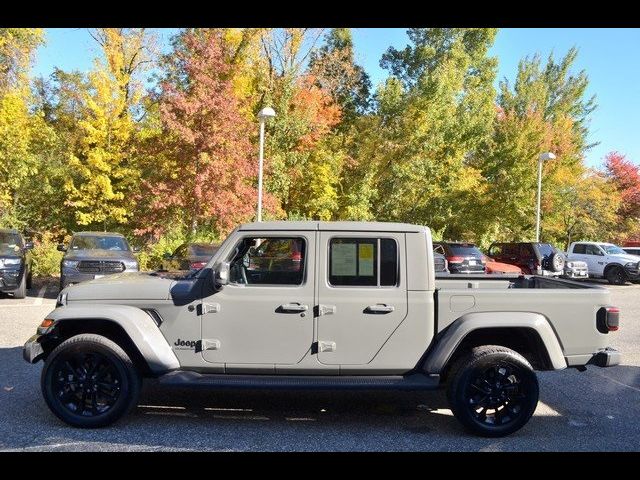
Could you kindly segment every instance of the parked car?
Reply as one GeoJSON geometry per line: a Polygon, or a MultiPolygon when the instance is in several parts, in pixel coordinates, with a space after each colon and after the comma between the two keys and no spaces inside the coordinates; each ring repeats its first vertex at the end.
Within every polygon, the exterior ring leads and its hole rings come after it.
{"type": "Polygon", "coordinates": [[[32,279],[32,259],[29,251],[33,248],[32,242],[25,242],[23,237],[17,230],[11,229],[0,229],[0,292],[7,293],[12,293],[15,298],[21,299],[26,297],[27,289],[31,289],[32,279]]]}
{"type": "Polygon", "coordinates": [[[524,273],[521,268],[515,265],[499,262],[492,258],[485,255],[483,259],[485,263],[486,273],[491,274],[516,274],[520,275],[524,273]]]}
{"type": "Polygon", "coordinates": [[[134,254],[139,249],[132,249],[123,235],[118,233],[100,232],[78,232],[73,235],[68,248],[62,244],[58,245],[58,250],[65,252],[60,265],[60,286],[61,290],[69,285],[99,278],[107,275],[125,272],[139,272],[139,264],[134,254]]]}
{"type": "Polygon", "coordinates": [[[628,253],[620,247],[611,243],[597,242],[573,242],[570,246],[568,252],[569,261],[578,260],[583,261],[587,263],[590,276],[596,278],[604,278],[611,284],[618,285],[622,285],[628,281],[636,281],[640,280],[640,257],[628,253]]]}
{"type": "Polygon", "coordinates": [[[434,252],[444,255],[448,263],[448,268],[451,274],[468,274],[485,273],[485,265],[482,252],[472,243],[452,242],[434,242],[433,245],[434,252]]]}
{"type": "Polygon", "coordinates": [[[519,276],[514,278],[481,275],[435,278],[431,230],[421,225],[371,222],[261,222],[246,224],[234,229],[211,261],[194,275],[179,280],[136,274],[107,277],[62,290],[53,309],[23,347],[23,358],[31,364],[43,360],[41,391],[50,410],[61,420],[75,427],[96,428],[113,423],[137,404],[142,377],[154,377],[160,385],[188,388],[228,389],[422,390],[445,389],[452,413],[471,432],[490,437],[503,437],[523,427],[531,418],[538,404],[539,386],[535,370],[552,371],[590,366],[609,367],[620,364],[623,355],[609,346],[617,340],[610,333],[619,329],[619,309],[611,305],[609,289],[586,284],[572,284],[553,278],[519,276]],[[299,276],[271,261],[260,264],[264,275],[256,278],[249,274],[251,247],[274,242],[279,244],[275,250],[288,252],[296,242],[300,255],[299,276]]]}
{"type": "Polygon", "coordinates": [[[554,276],[558,277],[564,274],[565,262],[565,255],[549,243],[533,242],[494,242],[489,248],[487,252],[488,256],[499,262],[506,263],[519,267],[525,275],[530,275],[554,276]]]}
{"type": "Polygon", "coordinates": [[[168,254],[164,256],[162,264],[161,271],[180,273],[186,273],[198,270],[204,267],[217,251],[219,247],[215,245],[206,243],[186,243],[179,246],[172,254],[168,254]]]}

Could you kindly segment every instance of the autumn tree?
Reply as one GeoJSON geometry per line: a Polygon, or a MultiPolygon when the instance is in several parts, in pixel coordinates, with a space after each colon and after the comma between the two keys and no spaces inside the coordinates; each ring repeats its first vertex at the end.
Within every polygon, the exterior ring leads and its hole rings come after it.
{"type": "MultiPolygon", "coordinates": [[[[149,175],[144,181],[144,195],[147,199],[146,224],[140,226],[138,233],[151,231],[162,232],[171,222],[180,223],[193,232],[203,225],[223,235],[240,222],[251,220],[254,214],[257,196],[255,185],[257,162],[253,161],[253,150],[250,140],[251,125],[241,114],[238,100],[234,95],[230,64],[225,58],[223,43],[219,35],[204,35],[188,30],[175,40],[178,47],[167,59],[164,66],[165,76],[161,83],[158,99],[161,134],[156,155],[150,157],[152,163],[145,168],[149,175]]],[[[266,211],[277,209],[272,197],[266,195],[264,199],[266,211]]]]}
{"type": "Polygon", "coordinates": [[[640,238],[640,167],[629,160],[622,154],[618,152],[610,152],[605,157],[604,167],[606,175],[612,188],[620,197],[620,204],[616,211],[620,221],[616,238],[621,241],[640,238]]]}
{"type": "Polygon", "coordinates": [[[68,197],[67,204],[75,210],[76,222],[80,225],[96,225],[104,228],[127,223],[132,214],[132,194],[139,182],[135,150],[136,126],[134,116],[140,106],[141,94],[141,82],[136,77],[149,61],[149,38],[145,29],[109,29],[97,29],[92,34],[102,49],[103,58],[96,59],[94,69],[88,74],[88,87],[82,94],[83,115],[78,125],[82,133],[81,143],[69,162],[74,173],[65,186],[68,197]]]}

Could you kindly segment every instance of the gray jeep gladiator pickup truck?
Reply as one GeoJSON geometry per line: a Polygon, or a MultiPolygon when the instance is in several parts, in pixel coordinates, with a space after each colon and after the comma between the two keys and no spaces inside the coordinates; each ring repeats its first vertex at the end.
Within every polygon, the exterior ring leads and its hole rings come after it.
{"type": "Polygon", "coordinates": [[[26,362],[45,361],[41,377],[42,394],[53,413],[70,425],[88,428],[109,425],[136,405],[142,377],[155,377],[165,385],[212,388],[423,390],[445,387],[453,414],[469,431],[486,436],[505,436],[524,426],[537,408],[539,389],[535,370],[585,369],[586,364],[607,367],[620,364],[620,353],[611,348],[610,331],[618,330],[619,310],[611,305],[608,289],[565,280],[530,275],[510,278],[453,275],[436,279],[430,230],[423,226],[387,222],[255,222],[235,228],[204,268],[179,280],[138,273],[117,274],[66,288],[59,294],[57,306],[23,347],[26,362]]]}

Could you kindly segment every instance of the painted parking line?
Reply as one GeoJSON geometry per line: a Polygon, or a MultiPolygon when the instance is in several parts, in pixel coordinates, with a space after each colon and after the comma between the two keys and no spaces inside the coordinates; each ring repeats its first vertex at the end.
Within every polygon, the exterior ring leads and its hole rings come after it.
{"type": "Polygon", "coordinates": [[[35,300],[33,304],[35,306],[37,306],[42,305],[43,301],[43,298],[46,292],[47,288],[47,287],[45,284],[39,291],[38,296],[35,300]]]}

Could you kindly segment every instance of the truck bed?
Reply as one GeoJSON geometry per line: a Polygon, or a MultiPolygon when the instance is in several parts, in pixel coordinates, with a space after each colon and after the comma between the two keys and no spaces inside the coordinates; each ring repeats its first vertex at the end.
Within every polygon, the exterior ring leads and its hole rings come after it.
{"type": "Polygon", "coordinates": [[[605,287],[569,280],[536,276],[450,275],[436,278],[437,324],[438,333],[443,330],[456,320],[465,315],[481,312],[496,313],[506,311],[539,313],[550,323],[558,338],[562,340],[563,353],[571,366],[573,355],[576,362],[580,361],[579,357],[587,351],[597,351],[605,347],[608,339],[606,335],[598,333],[596,326],[596,316],[599,309],[610,304],[610,291],[605,287]]]}

